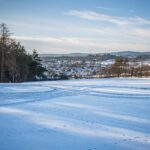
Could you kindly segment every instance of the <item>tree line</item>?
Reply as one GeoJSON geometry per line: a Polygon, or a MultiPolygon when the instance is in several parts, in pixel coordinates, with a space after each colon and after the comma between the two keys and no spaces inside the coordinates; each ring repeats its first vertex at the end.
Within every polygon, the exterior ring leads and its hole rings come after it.
{"type": "Polygon", "coordinates": [[[140,64],[136,65],[129,62],[128,58],[120,57],[116,57],[115,61],[114,65],[113,63],[110,67],[103,68],[101,71],[101,75],[104,77],[149,77],[150,75],[150,66],[148,65],[142,65],[144,64],[138,65],[140,64]]]}
{"type": "Polygon", "coordinates": [[[46,69],[42,67],[40,58],[37,53],[36,50],[35,51],[34,49],[32,54],[27,53],[27,52],[24,46],[21,45],[21,43],[15,40],[10,37],[11,35],[9,29],[5,23],[1,23],[3,24],[0,24],[0,82],[18,82],[31,81],[43,78],[44,76],[43,74],[45,70],[46,69]]]}

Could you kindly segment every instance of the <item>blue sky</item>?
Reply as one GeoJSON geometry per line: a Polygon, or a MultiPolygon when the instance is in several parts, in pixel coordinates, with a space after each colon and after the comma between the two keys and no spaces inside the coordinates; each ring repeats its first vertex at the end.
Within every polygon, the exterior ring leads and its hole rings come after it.
{"type": "Polygon", "coordinates": [[[0,0],[0,22],[5,22],[13,33],[12,37],[21,42],[26,48],[30,53],[34,48],[40,53],[68,53],[81,52],[86,53],[90,52],[95,53],[101,52],[120,51],[128,50],[139,51],[150,51],[150,6],[150,0],[0,0]]]}

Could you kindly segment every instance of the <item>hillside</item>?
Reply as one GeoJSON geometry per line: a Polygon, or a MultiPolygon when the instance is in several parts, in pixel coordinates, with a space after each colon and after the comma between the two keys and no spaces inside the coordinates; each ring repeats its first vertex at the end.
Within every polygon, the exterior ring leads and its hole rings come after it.
{"type": "Polygon", "coordinates": [[[89,53],[75,53],[61,54],[40,54],[41,57],[87,57],[89,55],[103,55],[101,56],[106,55],[112,55],[116,56],[129,57],[133,57],[146,56],[150,56],[150,52],[142,52],[128,51],[120,51],[118,52],[103,53],[94,53],[96,54],[92,53],[91,54],[89,53]]]}
{"type": "Polygon", "coordinates": [[[1,119],[0,128],[0,150],[28,150],[32,149],[41,150],[149,150],[150,146],[150,79],[122,78],[118,79],[80,80],[76,80],[52,82],[35,82],[15,84],[0,84],[0,121],[1,119]]]}

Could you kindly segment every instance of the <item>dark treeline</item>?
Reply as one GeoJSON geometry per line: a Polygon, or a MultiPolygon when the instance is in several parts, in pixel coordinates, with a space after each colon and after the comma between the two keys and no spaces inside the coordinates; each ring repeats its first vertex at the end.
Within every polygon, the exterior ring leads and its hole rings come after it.
{"type": "Polygon", "coordinates": [[[31,81],[42,78],[43,77],[43,73],[45,70],[41,65],[40,61],[41,61],[36,51],[34,49],[33,54],[28,54],[25,49],[21,44],[10,37],[10,33],[8,28],[6,24],[2,23],[1,25],[0,23],[0,82],[18,82],[31,81]]]}
{"type": "Polygon", "coordinates": [[[115,62],[114,64],[109,67],[103,68],[101,71],[102,78],[103,77],[150,77],[150,66],[148,65],[135,65],[130,64],[129,60],[127,59],[129,58],[120,57],[116,57],[115,62]]]}

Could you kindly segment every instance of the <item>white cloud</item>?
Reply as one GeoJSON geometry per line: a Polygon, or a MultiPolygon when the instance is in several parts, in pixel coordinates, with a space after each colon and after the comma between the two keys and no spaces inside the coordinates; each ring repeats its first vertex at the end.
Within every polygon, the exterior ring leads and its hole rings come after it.
{"type": "Polygon", "coordinates": [[[128,17],[130,18],[120,17],[112,16],[100,13],[99,13],[92,11],[86,11],[80,10],[82,11],[78,10],[74,10],[70,11],[64,14],[74,16],[84,19],[91,20],[103,21],[111,23],[118,25],[132,25],[130,24],[139,25],[150,25],[150,20],[140,17],[128,17]]]}
{"type": "Polygon", "coordinates": [[[116,17],[98,13],[91,11],[78,11],[74,10],[67,13],[67,15],[71,15],[79,17],[83,19],[87,19],[92,21],[86,22],[75,22],[73,19],[73,22],[69,20],[60,22],[62,20],[56,21],[43,22],[41,27],[35,23],[31,22],[24,24],[19,22],[13,25],[12,28],[16,29],[15,36],[11,36],[14,38],[22,42],[22,43],[26,48],[28,50],[36,49],[39,50],[39,53],[60,53],[83,52],[91,52],[89,51],[97,52],[109,50],[111,51],[120,50],[130,50],[141,51],[139,50],[149,51],[150,45],[150,21],[146,19],[139,17],[128,18],[116,17]],[[109,26],[104,26],[101,22],[102,21],[108,22],[109,26]],[[94,19],[101,23],[95,24],[91,23],[94,19]],[[114,24],[113,26],[110,22],[114,24]]]}
{"type": "Polygon", "coordinates": [[[73,38],[61,37],[58,38],[54,37],[43,37],[39,36],[41,37],[26,36],[10,36],[13,38],[18,40],[33,41],[37,41],[44,42],[53,43],[64,44],[68,43],[69,44],[80,44],[80,42],[81,44],[80,39],[73,38]]]}
{"type": "Polygon", "coordinates": [[[104,10],[117,11],[120,9],[116,9],[108,7],[102,7],[100,6],[96,8],[98,8],[104,10]]]}
{"type": "Polygon", "coordinates": [[[132,9],[127,10],[123,9],[125,10],[121,9],[108,7],[105,7],[99,6],[100,7],[96,7],[102,10],[111,11],[120,12],[124,12],[124,11],[128,12],[133,13],[136,11],[132,9]]]}
{"type": "MultiPolygon", "coordinates": [[[[18,40],[20,40],[29,48],[33,47],[38,50],[39,49],[40,51],[38,52],[43,53],[62,53],[67,52],[65,53],[78,52],[89,52],[92,50],[95,52],[97,52],[109,50],[115,51],[116,50],[141,50],[148,51],[150,46],[149,41],[139,42],[132,40],[131,41],[120,38],[113,39],[113,38],[108,39],[107,36],[105,40],[105,38],[100,38],[86,37],[88,38],[82,37],[62,37],[58,38],[54,37],[31,37],[25,36],[27,37],[21,36],[11,36],[14,38],[18,40]]],[[[140,33],[136,32],[134,34],[138,33],[138,34],[140,33]]]]}

